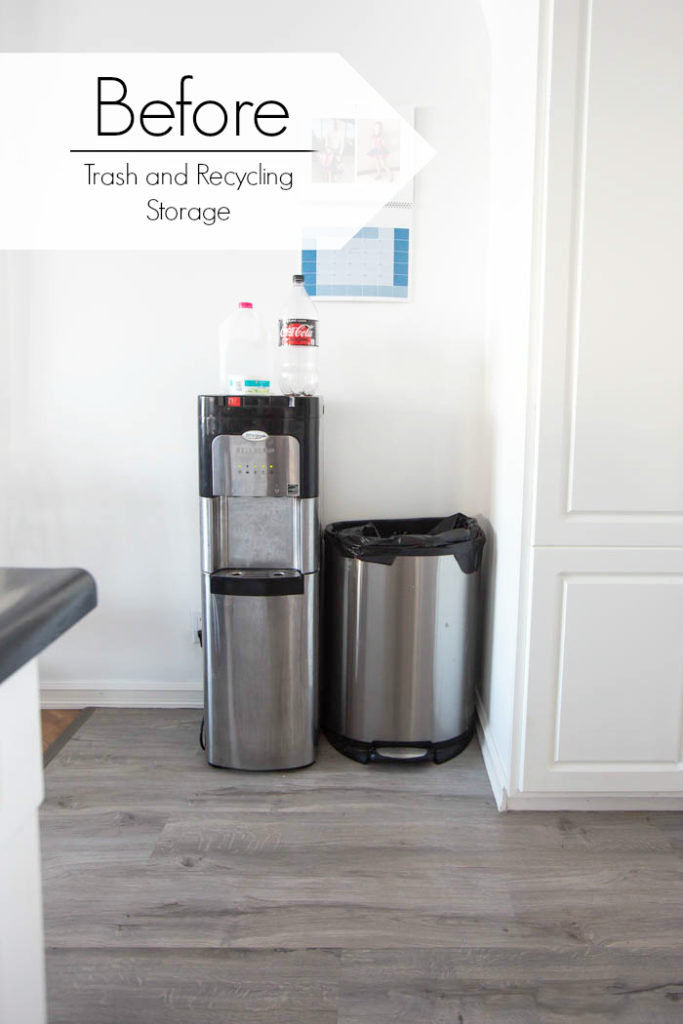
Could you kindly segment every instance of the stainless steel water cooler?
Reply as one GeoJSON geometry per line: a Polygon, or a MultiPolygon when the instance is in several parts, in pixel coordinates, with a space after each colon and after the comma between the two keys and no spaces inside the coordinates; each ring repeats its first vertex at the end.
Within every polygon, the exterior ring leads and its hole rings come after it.
{"type": "Polygon", "coordinates": [[[318,502],[320,399],[314,397],[201,395],[199,399],[199,461],[206,750],[210,765],[251,770],[288,769],[308,765],[314,761],[317,738],[318,690],[320,538],[318,502]]]}

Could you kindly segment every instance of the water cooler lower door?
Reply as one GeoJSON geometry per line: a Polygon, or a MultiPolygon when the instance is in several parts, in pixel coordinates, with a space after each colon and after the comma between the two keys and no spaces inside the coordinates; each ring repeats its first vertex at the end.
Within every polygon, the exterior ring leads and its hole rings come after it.
{"type": "Polygon", "coordinates": [[[250,770],[278,770],[306,766],[314,761],[317,729],[319,573],[302,574],[293,570],[226,570],[204,576],[205,670],[205,711],[208,762],[212,765],[250,770]]]}

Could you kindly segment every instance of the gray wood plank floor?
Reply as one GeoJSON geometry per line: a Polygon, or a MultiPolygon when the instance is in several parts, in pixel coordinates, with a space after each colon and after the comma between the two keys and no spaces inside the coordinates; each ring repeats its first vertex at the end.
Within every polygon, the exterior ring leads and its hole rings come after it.
{"type": "Polygon", "coordinates": [[[322,743],[316,766],[299,772],[250,774],[208,769],[197,742],[200,712],[108,709],[96,711],[46,769],[46,801],[41,813],[50,1024],[404,1024],[533,1024],[549,1022],[675,1022],[683,1020],[683,914],[681,896],[681,817],[670,813],[497,813],[476,743],[444,766],[359,766],[322,743]]]}

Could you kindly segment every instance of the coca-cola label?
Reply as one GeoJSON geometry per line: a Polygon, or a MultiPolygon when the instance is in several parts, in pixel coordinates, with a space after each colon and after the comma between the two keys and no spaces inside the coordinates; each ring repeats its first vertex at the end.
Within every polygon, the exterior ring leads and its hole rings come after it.
{"type": "Polygon", "coordinates": [[[304,319],[287,319],[285,320],[280,320],[280,345],[305,346],[318,346],[317,333],[317,321],[304,319]]]}

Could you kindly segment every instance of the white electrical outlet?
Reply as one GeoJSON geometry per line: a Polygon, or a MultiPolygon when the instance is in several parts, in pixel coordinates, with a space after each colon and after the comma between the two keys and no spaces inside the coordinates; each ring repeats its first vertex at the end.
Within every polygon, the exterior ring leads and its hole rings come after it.
{"type": "Polygon", "coordinates": [[[191,642],[196,645],[200,645],[200,636],[202,633],[203,626],[202,619],[202,614],[196,611],[192,613],[191,620],[191,642]]]}

